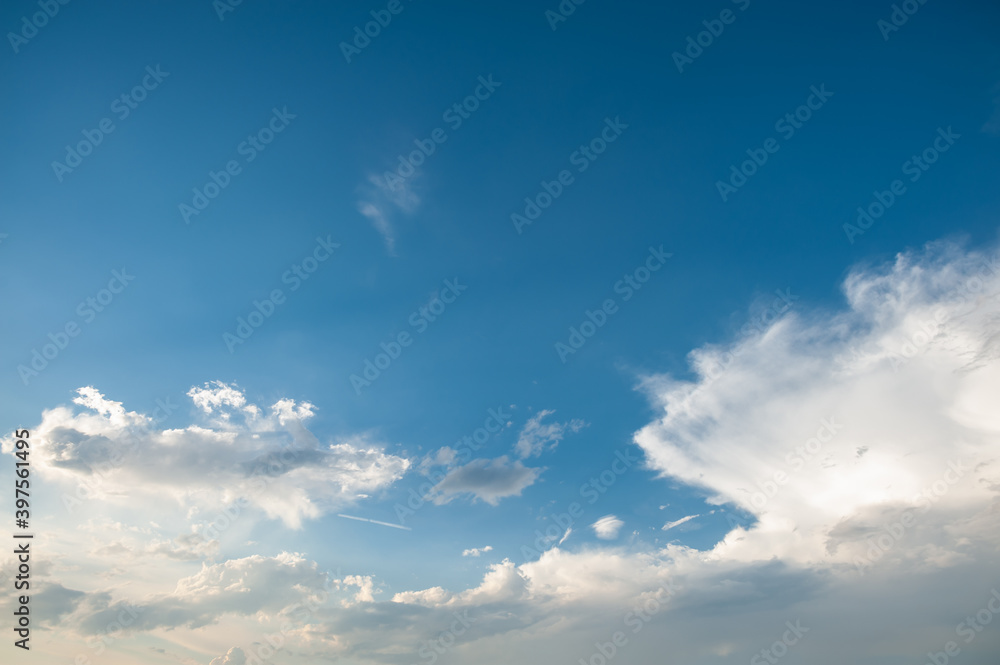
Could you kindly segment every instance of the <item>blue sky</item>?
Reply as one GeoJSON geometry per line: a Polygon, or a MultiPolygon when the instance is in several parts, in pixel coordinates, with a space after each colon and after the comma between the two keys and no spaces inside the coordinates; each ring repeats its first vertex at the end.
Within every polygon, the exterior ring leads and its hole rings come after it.
{"type": "MultiPolygon", "coordinates": [[[[0,13],[7,43],[1,66],[6,89],[0,267],[5,306],[0,415],[4,430],[39,429],[37,518],[51,538],[51,584],[72,592],[49,617],[71,616],[74,628],[43,647],[62,657],[85,640],[102,592],[155,606],[204,566],[317,566],[345,590],[363,576],[379,589],[367,609],[363,586],[342,617],[313,616],[273,662],[416,662],[421,630],[408,623],[386,639],[398,650],[374,649],[353,622],[365,612],[461,606],[424,591],[477,589],[490,574],[533,580],[537,592],[556,554],[527,556],[521,548],[582,497],[583,514],[549,546],[591,571],[581,557],[638,558],[656,570],[636,588],[668,574],[692,576],[682,608],[660,618],[663,637],[712,605],[711,576],[751,577],[785,621],[804,598],[856,598],[856,581],[836,587],[825,576],[842,564],[783,547],[798,538],[779,529],[802,518],[793,508],[840,495],[812,477],[785,513],[747,503],[720,452],[737,441],[763,461],[815,435],[821,418],[881,404],[882,413],[965,413],[995,386],[995,359],[988,342],[996,285],[972,292],[936,339],[942,349],[896,367],[891,346],[962,289],[996,250],[1000,161],[1000,10],[988,2],[910,4],[904,24],[891,3],[779,4],[751,0],[660,4],[585,2],[555,23],[559,3],[229,3],[225,2],[66,4],[32,32],[39,3],[9,2],[0,13]],[[154,543],[177,542],[248,489],[240,470],[270,445],[310,451],[212,545],[161,557],[154,543]],[[144,417],[157,419],[138,435],[142,461],[112,471],[107,492],[69,515],[59,497],[92,475],[103,442],[115,441],[144,417]],[[85,520],[100,534],[106,522],[149,530],[118,550],[70,554],[85,520]],[[617,452],[637,460],[591,505],[580,487],[611,468],[617,452]],[[483,426],[493,409],[505,413],[501,429],[463,459],[456,443],[483,426]],[[163,454],[163,473],[188,477],[171,450],[205,451],[189,481],[147,476],[163,454]],[[761,540],[751,554],[720,550],[734,535],[728,512],[761,540]],[[364,368],[401,335],[408,343],[373,381],[364,368]],[[691,572],[698,551],[747,568],[691,572]],[[159,583],[117,559],[138,553],[163,574],[159,583]],[[361,49],[342,46],[378,16],[386,23],[361,49]],[[603,322],[572,354],[558,352],[588,320],[603,322]],[[971,357],[978,373],[960,387],[947,379],[971,357]],[[238,343],[239,327],[255,310],[272,313],[238,343]],[[559,192],[529,225],[526,201],[559,192]],[[420,164],[394,183],[385,178],[413,153],[420,164]],[[122,578],[86,579],[79,570],[127,570],[122,578]],[[413,515],[400,516],[411,490],[426,496],[413,515]],[[885,212],[858,230],[858,207],[885,212]],[[47,361],[32,357],[60,339],[66,344],[47,361]],[[760,570],[771,546],[781,574],[760,570]],[[68,170],[67,149],[87,153],[68,170]],[[719,362],[726,380],[705,374],[719,362]],[[193,447],[169,449],[175,435],[193,447]]],[[[138,627],[105,656],[127,662],[235,663],[256,639],[240,614],[221,607],[210,628],[138,627]]],[[[845,450],[886,450],[880,462],[911,480],[936,471],[901,468],[913,441],[860,414],[845,450]]],[[[960,424],[925,423],[942,440],[977,441],[986,480],[995,477],[996,421],[976,408],[960,424]]],[[[753,630],[741,629],[714,648],[695,630],[680,649],[692,663],[749,660],[753,630]]],[[[883,648],[861,643],[850,656],[858,663],[916,662],[927,649],[899,637],[883,648]]],[[[494,662],[500,626],[439,656],[443,662],[494,662]]],[[[954,575],[988,590],[999,581],[978,571],[996,552],[956,555],[970,571],[941,566],[934,583],[954,575]]],[[[586,647],[559,649],[555,633],[541,637],[526,659],[589,658],[586,647]]],[[[853,532],[846,514],[813,526],[829,541],[853,532]]],[[[972,514],[996,498],[985,490],[953,505],[972,514]]],[[[999,643],[994,635],[964,647],[968,664],[999,643]]],[[[972,611],[979,597],[954,583],[954,604],[972,611]]],[[[890,496],[867,496],[853,518],[892,503],[890,496]]],[[[658,647],[649,639],[618,658],[638,662],[658,647]]],[[[565,621],[604,633],[597,611],[565,621]]],[[[538,617],[561,618],[555,605],[537,601],[538,617]]],[[[882,480],[868,468],[850,486],[882,480]]],[[[991,551],[979,527],[964,536],[991,551]]],[[[917,574],[898,561],[884,575],[917,574]]],[[[939,533],[925,536],[939,550],[951,541],[939,533]]],[[[627,601],[629,583],[608,581],[627,601]]]]}

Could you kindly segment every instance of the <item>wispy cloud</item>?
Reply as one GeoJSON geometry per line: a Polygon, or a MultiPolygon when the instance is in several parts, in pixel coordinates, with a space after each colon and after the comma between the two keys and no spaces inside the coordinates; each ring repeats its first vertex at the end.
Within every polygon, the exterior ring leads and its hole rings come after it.
{"type": "Polygon", "coordinates": [[[358,188],[360,197],[357,205],[360,213],[366,217],[383,238],[388,254],[395,256],[396,231],[392,221],[394,213],[399,212],[409,215],[416,211],[420,203],[420,199],[413,189],[413,182],[419,175],[418,173],[392,188],[382,177],[374,174],[368,177],[367,182],[358,188]]]}
{"type": "Polygon", "coordinates": [[[522,458],[539,456],[544,451],[554,449],[565,436],[567,432],[577,432],[588,424],[584,421],[576,419],[565,422],[558,422],[542,423],[543,419],[555,413],[555,410],[542,410],[529,420],[522,429],[515,447],[515,452],[522,458]]]}
{"type": "Polygon", "coordinates": [[[376,520],[343,514],[338,514],[338,517],[359,521],[366,522],[389,527],[406,530],[411,530],[411,528],[404,526],[376,520]]]}
{"type": "Polygon", "coordinates": [[[697,515],[692,515],[686,516],[677,520],[666,523],[662,528],[662,530],[666,531],[685,523],[700,516],[696,514],[697,515]]]}

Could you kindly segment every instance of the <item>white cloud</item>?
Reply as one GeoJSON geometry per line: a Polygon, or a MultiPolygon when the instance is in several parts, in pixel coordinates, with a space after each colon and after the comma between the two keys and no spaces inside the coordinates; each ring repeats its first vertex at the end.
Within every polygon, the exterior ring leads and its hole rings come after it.
{"type": "Polygon", "coordinates": [[[666,531],[685,523],[700,516],[701,515],[690,515],[681,518],[677,520],[666,523],[662,528],[662,530],[666,531]]]}
{"type": "Polygon", "coordinates": [[[334,585],[325,573],[320,572],[316,563],[307,560],[300,554],[283,552],[273,557],[255,555],[211,565],[204,564],[197,574],[178,580],[173,592],[156,594],[135,602],[112,600],[111,593],[91,592],[66,624],[82,634],[98,634],[124,611],[134,616],[129,625],[131,631],[151,631],[157,629],[198,628],[215,624],[228,616],[276,615],[283,610],[334,585]]]}
{"type": "Polygon", "coordinates": [[[462,556],[465,557],[469,556],[474,557],[478,557],[482,554],[493,550],[492,546],[488,545],[482,548],[472,548],[464,550],[463,549],[462,556]]]}
{"type": "Polygon", "coordinates": [[[542,420],[555,412],[551,410],[542,410],[529,420],[522,429],[515,447],[515,452],[522,458],[538,456],[544,451],[554,449],[565,436],[567,431],[576,432],[588,425],[583,420],[575,419],[563,423],[555,422],[543,424],[542,420]]]}
{"type": "Polygon", "coordinates": [[[597,537],[606,540],[612,540],[617,538],[619,530],[623,526],[624,522],[613,515],[607,515],[594,522],[591,526],[594,530],[597,537]]]}
{"type": "Polygon", "coordinates": [[[918,522],[907,535],[908,546],[894,548],[885,558],[915,566],[939,566],[964,558],[962,542],[996,540],[982,522],[1000,489],[1000,413],[989,396],[1000,394],[1000,338],[995,331],[1000,314],[995,263],[978,254],[965,254],[948,244],[935,244],[921,254],[900,255],[887,269],[853,271],[844,282],[849,311],[786,316],[763,334],[732,347],[703,347],[689,356],[699,379],[689,383],[662,376],[648,377],[643,384],[665,413],[635,435],[651,466],[662,474],[703,489],[713,504],[731,503],[755,515],[759,522],[747,531],[738,530],[716,549],[717,555],[750,561],[773,557],[810,565],[846,564],[864,557],[870,541],[887,524],[908,513],[918,522]],[[934,510],[927,513],[927,499],[917,499],[937,483],[945,496],[933,496],[934,510]],[[963,464],[961,476],[948,468],[963,464]]]}
{"type": "MultiPolygon", "coordinates": [[[[187,394],[192,400],[194,404],[206,414],[210,414],[224,406],[240,409],[244,408],[246,404],[246,398],[243,392],[234,386],[230,386],[220,381],[213,381],[208,383],[203,387],[192,387],[187,394]]],[[[223,411],[223,418],[229,415],[223,411]]]]}
{"type": "Polygon", "coordinates": [[[115,539],[104,538],[96,539],[91,553],[99,557],[112,557],[139,560],[148,560],[154,557],[164,557],[181,561],[199,561],[216,554],[219,544],[217,540],[207,539],[195,533],[180,535],[172,539],[166,539],[148,534],[115,539]]]}
{"type": "Polygon", "coordinates": [[[73,399],[74,403],[84,406],[102,416],[114,427],[142,426],[146,424],[147,420],[137,414],[126,412],[122,403],[109,400],[92,387],[84,387],[77,390],[78,396],[73,399]]]}
{"type": "Polygon", "coordinates": [[[246,657],[244,651],[238,647],[232,647],[225,655],[213,659],[208,665],[246,665],[246,657]]]}
{"type": "MultiPolygon", "coordinates": [[[[651,466],[665,476],[701,489],[712,504],[733,504],[757,521],[734,530],[707,552],[676,545],[634,553],[607,548],[568,552],[552,548],[535,561],[498,564],[479,587],[456,593],[439,588],[396,594],[395,601],[487,614],[465,656],[489,664],[517,659],[540,664],[553,657],[587,657],[595,629],[611,633],[633,607],[668,578],[679,587],[660,616],[655,631],[626,649],[640,663],[669,648],[675,659],[701,663],[730,653],[745,661],[783,633],[787,621],[800,621],[812,631],[794,648],[803,663],[835,651],[854,662],[875,665],[885,653],[920,656],[953,638],[956,624],[986,605],[995,575],[994,556],[1000,545],[995,519],[1000,509],[1000,413],[995,406],[1000,387],[1000,310],[995,260],[941,243],[921,253],[901,256],[887,269],[855,270],[844,283],[850,309],[840,312],[799,310],[758,336],[727,346],[706,346],[690,354],[697,377],[690,383],[663,376],[648,376],[642,385],[663,409],[662,415],[635,435],[651,466]],[[491,631],[503,631],[505,644],[516,634],[523,653],[504,647],[491,631]],[[874,624],[886,627],[878,637],[852,627],[874,624]],[[500,626],[499,616],[517,616],[524,624],[500,626]]],[[[998,644],[979,639],[962,654],[985,661],[998,644]]],[[[666,524],[669,529],[695,518],[690,516],[666,524]]]]}
{"type": "Polygon", "coordinates": [[[374,596],[376,592],[374,579],[368,575],[349,575],[338,581],[342,588],[357,587],[357,591],[351,596],[342,600],[341,603],[344,607],[350,607],[362,603],[371,603],[375,601],[374,596]]]}
{"type": "MultiPolygon", "coordinates": [[[[620,629],[629,637],[615,662],[654,662],[668,652],[677,662],[746,662],[783,635],[790,620],[811,629],[790,653],[799,662],[820,662],[832,652],[845,662],[868,665],[941,651],[959,623],[985,607],[996,584],[995,555],[1000,549],[1000,414],[995,405],[1000,389],[1000,308],[995,279],[975,282],[985,258],[944,245],[901,258],[888,269],[855,271],[846,279],[847,311],[797,310],[757,337],[693,351],[694,380],[685,382],[666,376],[648,376],[642,385],[663,410],[635,435],[649,466],[671,481],[694,487],[713,503],[734,506],[757,521],[735,529],[705,552],[678,545],[581,546],[576,552],[553,547],[532,561],[492,563],[479,583],[455,590],[435,586],[378,592],[386,586],[373,574],[329,575],[298,553],[229,559],[165,581],[171,589],[134,595],[142,611],[135,627],[149,639],[173,640],[218,665],[235,665],[269,634],[288,624],[281,657],[291,665],[333,661],[402,664],[421,661],[420,649],[464,618],[469,628],[458,637],[447,658],[486,665],[585,659],[620,629]]],[[[141,429],[145,419],[90,390],[80,395],[83,414],[64,407],[45,413],[39,470],[43,481],[82,474],[87,465],[114,452],[119,430],[141,429]]],[[[206,460],[227,460],[250,443],[268,449],[277,440],[304,450],[310,436],[300,421],[281,423],[275,409],[233,426],[245,404],[219,404],[233,414],[228,427],[190,428],[142,435],[159,461],[170,466],[173,453],[190,453],[178,436],[196,437],[207,449],[206,460]]],[[[97,634],[124,611],[120,593],[132,580],[115,580],[120,588],[77,591],[51,577],[51,564],[41,557],[36,561],[43,591],[31,599],[42,630],[59,624],[45,636],[97,634]]],[[[486,459],[453,481],[453,492],[496,498],[519,484],[504,476],[521,463],[486,459]]],[[[139,527],[105,521],[87,525],[81,533],[110,533],[108,540],[140,552],[143,541],[184,545],[147,523],[139,527]]],[[[963,663],[992,662],[1000,637],[986,629],[961,647],[963,663]]],[[[660,506],[667,483],[656,480],[647,506],[660,506]]],[[[0,595],[0,613],[10,616],[10,599],[0,595]]],[[[358,452],[368,445],[359,439],[343,444],[358,452]]],[[[0,576],[14,572],[6,562],[0,576]]]]}
{"type": "MultiPolygon", "coordinates": [[[[63,503],[72,511],[83,501],[96,500],[128,507],[146,506],[151,514],[176,515],[178,506],[192,517],[203,515],[210,519],[234,503],[253,506],[297,529],[304,519],[314,519],[337,508],[354,503],[366,493],[388,487],[409,469],[409,460],[388,453],[365,437],[353,437],[323,446],[302,423],[312,415],[313,406],[281,399],[266,412],[249,403],[238,389],[217,382],[189,392],[195,404],[212,420],[210,428],[194,424],[179,429],[157,430],[150,417],[125,410],[120,403],[109,400],[92,387],[81,388],[73,402],[87,409],[79,413],[66,405],[43,411],[41,424],[31,428],[35,441],[32,470],[64,486],[63,503]]],[[[11,450],[12,440],[3,443],[4,451],[11,450]]]]}

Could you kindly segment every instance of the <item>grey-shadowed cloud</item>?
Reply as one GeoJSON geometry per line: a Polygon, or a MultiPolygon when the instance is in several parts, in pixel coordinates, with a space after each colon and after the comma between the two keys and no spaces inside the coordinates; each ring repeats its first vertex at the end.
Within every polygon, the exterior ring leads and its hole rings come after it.
{"type": "MultiPolygon", "coordinates": [[[[35,440],[33,464],[36,472],[67,488],[66,496],[79,504],[74,488],[85,483],[88,498],[131,506],[146,505],[152,514],[164,510],[189,509],[217,510],[239,499],[292,527],[358,501],[369,493],[389,486],[409,470],[410,460],[385,452],[384,446],[360,434],[322,445],[303,423],[313,416],[313,405],[281,399],[266,410],[248,403],[240,390],[217,382],[193,389],[188,395],[202,412],[206,423],[171,429],[157,429],[148,416],[127,410],[92,387],[80,388],[74,402],[82,411],[64,405],[43,412],[41,424],[31,428],[35,440]]],[[[12,449],[11,439],[3,442],[5,452],[12,449]]]]}
{"type": "Polygon", "coordinates": [[[497,505],[501,499],[513,496],[519,496],[523,490],[535,482],[543,469],[524,466],[520,461],[511,461],[505,456],[492,459],[476,459],[463,466],[451,469],[441,481],[434,486],[430,493],[437,504],[447,503],[457,496],[468,495],[492,505],[497,505]]]}

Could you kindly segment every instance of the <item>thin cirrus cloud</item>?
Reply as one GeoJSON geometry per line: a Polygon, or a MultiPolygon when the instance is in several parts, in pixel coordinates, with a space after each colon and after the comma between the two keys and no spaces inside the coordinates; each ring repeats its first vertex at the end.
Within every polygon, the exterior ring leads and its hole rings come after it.
{"type": "Polygon", "coordinates": [[[588,424],[581,419],[574,419],[567,422],[541,422],[546,418],[556,412],[552,410],[542,410],[530,419],[521,430],[518,440],[515,445],[515,451],[522,458],[537,457],[545,451],[554,449],[568,432],[577,432],[588,424]]]}
{"type": "Polygon", "coordinates": [[[666,523],[662,528],[663,531],[669,530],[688,522],[701,516],[696,514],[683,517],[677,520],[666,523]]]}
{"type": "Polygon", "coordinates": [[[413,181],[420,173],[416,173],[399,184],[389,185],[383,177],[373,174],[369,176],[366,182],[359,187],[358,211],[368,220],[383,239],[387,253],[391,256],[395,256],[396,232],[392,219],[397,212],[409,215],[414,213],[420,204],[420,199],[414,190],[413,181]]]}

